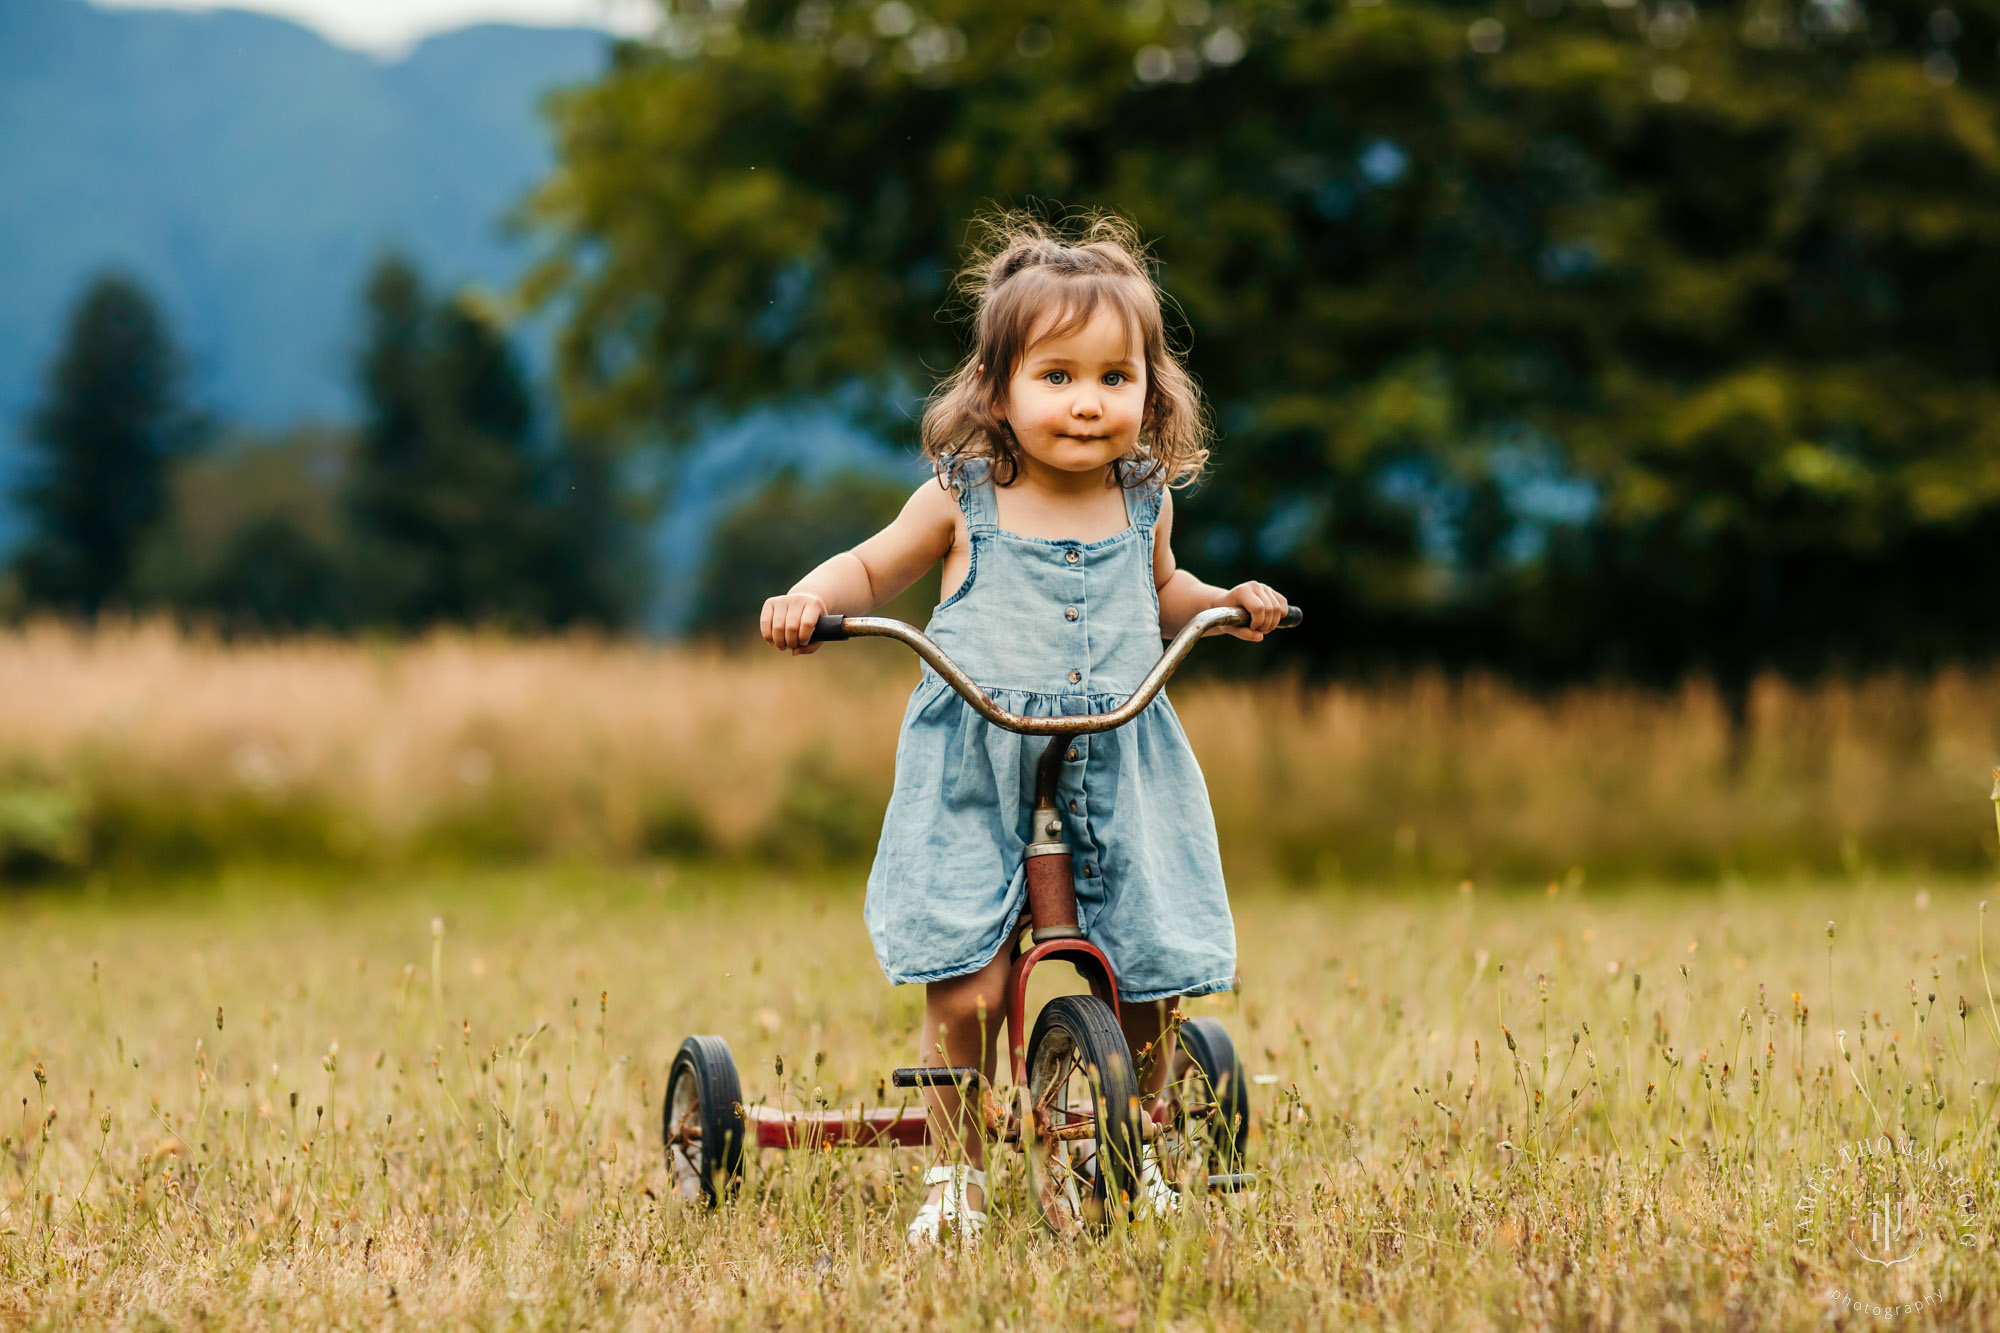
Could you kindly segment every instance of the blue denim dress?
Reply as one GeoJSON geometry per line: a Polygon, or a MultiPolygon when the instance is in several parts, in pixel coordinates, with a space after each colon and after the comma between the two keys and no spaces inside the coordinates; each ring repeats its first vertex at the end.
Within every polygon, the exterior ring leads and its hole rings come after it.
{"type": "MultiPolygon", "coordinates": [[[[906,709],[897,752],[894,786],[869,880],[864,915],[880,964],[892,983],[927,982],[977,971],[1009,941],[1026,901],[1025,859],[1037,761],[1048,740],[1021,736],[985,722],[927,665],[906,709]]],[[[1207,789],[1181,725],[1164,694],[1123,728],[1074,739],[1057,798],[1075,856],[1079,925],[1112,962],[1122,1000],[1141,1001],[1229,989],[1236,969],[1234,935],[1207,789]]],[[[1091,543],[1030,538],[1000,528],[987,464],[966,463],[955,486],[970,534],[970,565],[963,584],[937,607],[926,631],[1001,707],[1029,716],[1107,712],[1134,691],[1162,649],[1153,565],[1154,526],[1162,501],[1158,485],[1125,491],[1129,528],[1091,543]]]]}

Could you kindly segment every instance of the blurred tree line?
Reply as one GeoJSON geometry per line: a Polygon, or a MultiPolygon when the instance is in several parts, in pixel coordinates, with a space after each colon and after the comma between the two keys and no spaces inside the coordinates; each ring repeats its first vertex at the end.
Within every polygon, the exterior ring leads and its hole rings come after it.
{"type": "Polygon", "coordinates": [[[1653,681],[1705,669],[1734,691],[1758,668],[1802,672],[1991,655],[2000,634],[2000,364],[1990,323],[2000,296],[2000,10],[1853,0],[1502,0],[1133,0],[1080,6],[1037,0],[668,0],[657,39],[620,46],[604,78],[555,103],[561,165],[528,206],[550,245],[525,294],[567,311],[558,358],[569,421],[588,438],[692,439],[706,422],[758,402],[864,390],[890,439],[911,436],[910,404],[963,350],[963,327],[939,314],[970,217],[997,206],[1119,210],[1146,230],[1221,431],[1212,478],[1180,508],[1181,558],[1214,582],[1265,577],[1311,611],[1289,648],[1324,664],[1485,663],[1543,681],[1606,673],[1653,681]]]}
{"type": "Polygon", "coordinates": [[[78,300],[29,433],[35,455],[17,497],[31,528],[0,593],[16,612],[42,609],[92,618],[105,610],[173,610],[232,632],[378,628],[409,631],[447,622],[534,629],[582,622],[615,627],[630,619],[635,574],[610,451],[578,435],[542,429],[527,380],[496,316],[468,294],[433,296],[407,261],[389,255],[375,267],[364,294],[365,330],[355,369],[365,411],[358,429],[300,428],[274,441],[233,435],[187,402],[184,359],[157,305],[136,279],[102,274],[78,300]]]}

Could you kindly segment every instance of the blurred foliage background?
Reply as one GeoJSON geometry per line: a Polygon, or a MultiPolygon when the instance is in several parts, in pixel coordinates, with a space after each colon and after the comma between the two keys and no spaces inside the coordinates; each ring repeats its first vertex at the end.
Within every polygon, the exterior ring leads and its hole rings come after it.
{"type": "Polygon", "coordinates": [[[910,399],[962,351],[962,328],[939,310],[971,216],[996,205],[1119,210],[1147,232],[1223,435],[1211,482],[1183,505],[1186,557],[1216,581],[1263,576],[1314,610],[1292,650],[1322,665],[1481,663],[1540,681],[1612,673],[1661,683],[1701,668],[1736,698],[1754,670],[1935,662],[1991,652],[2000,618],[1991,568],[2000,481],[1990,294],[2000,282],[1995,13],[1984,7],[1835,3],[1303,3],[761,3],[671,6],[658,43],[622,47],[604,79],[557,102],[562,166],[529,208],[557,241],[530,294],[567,303],[559,366],[573,420],[685,439],[713,413],[863,385],[887,432],[906,437],[910,399]]]}
{"type": "MultiPolygon", "coordinates": [[[[1288,650],[1320,670],[1474,663],[1536,683],[1613,676],[1661,684],[1701,670],[1738,700],[1753,673],[1934,665],[1991,654],[2000,625],[2000,582],[1988,576],[2000,487],[2000,370],[1987,324],[2000,282],[2000,16],[1987,8],[1855,3],[1504,3],[1145,0],[1088,6],[672,0],[653,40],[617,44],[603,76],[552,100],[559,165],[518,215],[542,248],[520,296],[558,316],[559,402],[536,404],[495,303],[429,293],[407,261],[385,257],[361,297],[363,424],[347,448],[220,464],[176,393],[173,337],[136,283],[109,276],[80,301],[35,427],[44,462],[22,494],[36,527],[10,582],[16,608],[167,605],[261,628],[629,622],[643,574],[620,468],[774,402],[830,410],[905,448],[918,400],[964,341],[947,285],[975,215],[999,206],[1123,212],[1151,236],[1184,346],[1214,404],[1222,440],[1212,477],[1183,504],[1184,557],[1218,582],[1264,576],[1315,612],[1288,650]]],[[[724,529],[700,595],[703,625],[725,625],[880,508],[854,491],[779,477],[724,529]],[[789,535],[784,550],[740,538],[756,522],[789,535]]]]}
{"type": "MultiPolygon", "coordinates": [[[[616,43],[600,76],[546,102],[557,164],[510,218],[538,258],[515,293],[433,290],[410,260],[387,253],[354,299],[358,422],[254,437],[193,403],[173,331],[139,280],[108,272],[77,301],[32,424],[36,461],[17,497],[32,527],[0,586],[0,614],[161,612],[232,635],[632,628],[642,614],[663,475],[733,421],[825,419],[907,454],[923,393],[963,351],[965,328],[948,286],[976,216],[1000,207],[1124,213],[1151,238],[1176,337],[1211,399],[1220,438],[1211,475],[1180,502],[1179,555],[1212,582],[1265,578],[1309,610],[1305,629],[1206,666],[1392,683],[1429,670],[1557,701],[1579,683],[1668,692],[1702,681],[1726,722],[1715,791],[1757,763],[1756,682],[1769,673],[1809,687],[1889,678],[1902,705],[1868,743],[1934,780],[1955,724],[1924,678],[1990,663],[2000,639],[2000,359],[1990,325],[2000,298],[2000,10],[1989,4],[1509,0],[1138,0],[1062,6],[1032,0],[666,0],[651,38],[616,43]],[[556,328],[552,390],[522,368],[527,317],[556,328]]],[[[698,633],[741,642],[762,598],[887,518],[919,469],[813,467],[751,461],[705,548],[690,620],[698,633]]],[[[8,819],[59,848],[68,787],[43,780],[16,790],[8,819]]],[[[785,779],[808,806],[831,790],[823,757],[801,752],[785,779]]],[[[1855,860],[1830,828],[1804,860],[1855,860]]],[[[1910,832],[1905,859],[1933,857],[1932,832],[1910,832]]],[[[693,843],[750,847],[755,838],[702,832],[693,843]]],[[[893,609],[922,620],[923,588],[893,609]]]]}

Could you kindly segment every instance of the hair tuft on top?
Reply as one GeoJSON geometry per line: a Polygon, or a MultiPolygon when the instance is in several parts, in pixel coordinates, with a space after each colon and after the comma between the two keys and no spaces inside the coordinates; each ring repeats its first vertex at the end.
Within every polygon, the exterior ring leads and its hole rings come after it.
{"type": "Polygon", "coordinates": [[[973,325],[973,349],[933,392],[921,422],[922,450],[944,480],[954,484],[966,459],[991,459],[997,484],[1010,485],[1018,474],[1021,452],[1010,428],[994,412],[1017,365],[1033,343],[1081,329],[1104,303],[1116,310],[1140,346],[1146,372],[1146,401],[1136,450],[1115,467],[1120,482],[1131,488],[1159,479],[1176,487],[1198,479],[1209,455],[1210,430],[1201,393],[1167,340],[1158,287],[1137,229],[1118,215],[1092,214],[1056,226],[1026,212],[1008,212],[975,219],[973,245],[955,286],[973,325]]]}

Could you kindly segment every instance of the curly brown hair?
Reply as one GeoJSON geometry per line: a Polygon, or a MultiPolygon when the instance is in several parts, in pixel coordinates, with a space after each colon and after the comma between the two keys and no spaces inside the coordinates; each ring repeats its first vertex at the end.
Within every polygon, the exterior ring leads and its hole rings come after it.
{"type": "Polygon", "coordinates": [[[1141,345],[1146,371],[1146,400],[1137,447],[1113,467],[1120,483],[1132,488],[1159,479],[1176,488],[1197,480],[1209,455],[1210,429],[1201,393],[1166,338],[1159,291],[1136,228],[1116,215],[1093,214],[1061,228],[1029,214],[1014,212],[977,219],[972,252],[958,279],[958,290],[972,311],[973,350],[932,394],[920,425],[923,453],[946,483],[955,483],[966,459],[991,459],[997,484],[1010,485],[1019,474],[1020,447],[1010,427],[994,413],[1016,366],[1033,344],[1083,328],[1103,302],[1111,304],[1141,345]]]}

